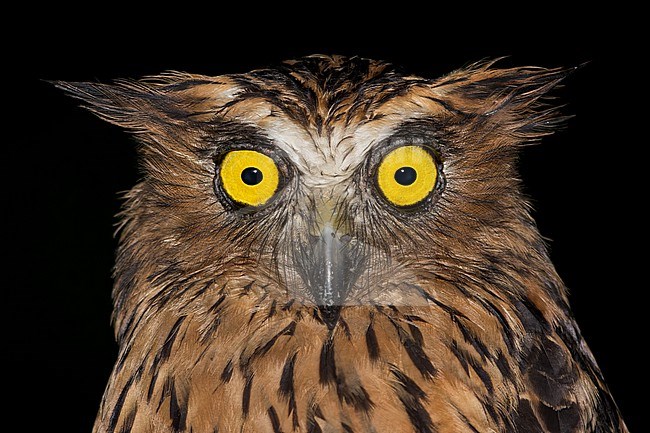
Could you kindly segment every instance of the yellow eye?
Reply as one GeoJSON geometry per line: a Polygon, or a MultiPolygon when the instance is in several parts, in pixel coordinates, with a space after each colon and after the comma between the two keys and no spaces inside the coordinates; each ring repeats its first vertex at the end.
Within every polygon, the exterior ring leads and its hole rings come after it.
{"type": "Polygon", "coordinates": [[[278,168],[273,159],[259,152],[248,150],[236,150],[226,154],[221,164],[220,173],[220,178],[223,189],[232,200],[241,204],[249,206],[260,206],[266,203],[274,194],[278,188],[279,180],[278,168]]]}
{"type": "Polygon", "coordinates": [[[379,188],[387,200],[397,206],[403,207],[415,205],[425,199],[434,189],[438,174],[436,164],[431,154],[422,147],[410,145],[396,148],[386,155],[381,162],[378,169],[377,180],[379,188]]]}

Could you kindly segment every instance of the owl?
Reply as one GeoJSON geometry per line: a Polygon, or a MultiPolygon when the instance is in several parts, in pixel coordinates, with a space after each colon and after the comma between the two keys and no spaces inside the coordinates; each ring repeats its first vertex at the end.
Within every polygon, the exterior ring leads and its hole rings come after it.
{"type": "Polygon", "coordinates": [[[95,433],[267,433],[493,433],[627,432],[626,426],[571,313],[565,287],[556,272],[522,193],[516,167],[519,148],[552,133],[563,119],[545,97],[567,74],[567,70],[532,67],[499,68],[491,61],[474,64],[434,80],[409,75],[387,63],[362,58],[317,55],[246,73],[213,77],[174,72],[110,84],[57,82],[100,118],[129,130],[137,138],[142,177],[126,195],[121,221],[114,279],[114,328],[120,349],[93,428],[95,433]]]}

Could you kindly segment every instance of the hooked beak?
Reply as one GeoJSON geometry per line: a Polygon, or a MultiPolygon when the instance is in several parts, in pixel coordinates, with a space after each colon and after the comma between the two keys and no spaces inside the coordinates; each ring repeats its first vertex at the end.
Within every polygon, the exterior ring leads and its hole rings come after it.
{"type": "Polygon", "coordinates": [[[308,245],[301,247],[295,259],[296,266],[303,280],[307,286],[318,308],[321,320],[332,330],[338,321],[341,308],[344,304],[349,293],[358,278],[363,260],[360,250],[353,242],[350,235],[336,230],[329,219],[320,225],[320,233],[316,235],[309,235],[308,245]]]}

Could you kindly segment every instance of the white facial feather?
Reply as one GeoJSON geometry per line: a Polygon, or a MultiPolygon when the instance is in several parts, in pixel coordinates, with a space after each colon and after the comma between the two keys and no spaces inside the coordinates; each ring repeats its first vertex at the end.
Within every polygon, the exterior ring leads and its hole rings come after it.
{"type": "MultiPolygon", "coordinates": [[[[374,120],[369,112],[366,119],[358,122],[332,122],[320,130],[313,124],[303,124],[285,114],[277,107],[264,98],[252,98],[231,106],[221,112],[224,117],[254,126],[260,130],[280,149],[284,151],[301,175],[301,182],[308,188],[328,188],[342,183],[349,179],[366,160],[370,151],[376,146],[394,133],[396,128],[405,122],[423,117],[440,110],[440,106],[427,97],[433,89],[421,89],[424,94],[412,94],[394,98],[376,109],[375,113],[382,114],[374,120]]],[[[240,92],[230,90],[227,95],[222,93],[217,99],[221,102],[237,97],[240,92]]]]}

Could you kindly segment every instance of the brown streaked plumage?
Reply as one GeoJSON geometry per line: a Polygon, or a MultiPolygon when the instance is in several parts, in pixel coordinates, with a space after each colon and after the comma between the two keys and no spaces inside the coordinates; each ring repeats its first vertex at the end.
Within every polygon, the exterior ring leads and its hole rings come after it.
{"type": "Polygon", "coordinates": [[[103,119],[133,131],[140,143],[142,179],[128,194],[122,217],[114,290],[114,321],[120,351],[96,420],[94,432],[280,432],[341,433],[628,432],[600,372],[571,315],[564,286],[552,264],[521,192],[515,166],[519,147],[553,132],[561,117],[540,99],[566,76],[566,70],[525,67],[499,70],[487,61],[434,80],[400,74],[390,64],[358,58],[313,56],[250,73],[210,77],[173,72],[139,81],[120,81],[113,84],[57,83],[103,119]],[[377,168],[389,152],[407,144],[423,148],[435,161],[438,175],[427,197],[410,207],[394,206],[377,183],[377,168]],[[241,149],[263,152],[277,164],[280,181],[274,196],[258,208],[234,202],[220,172],[226,154],[241,149]]]}

